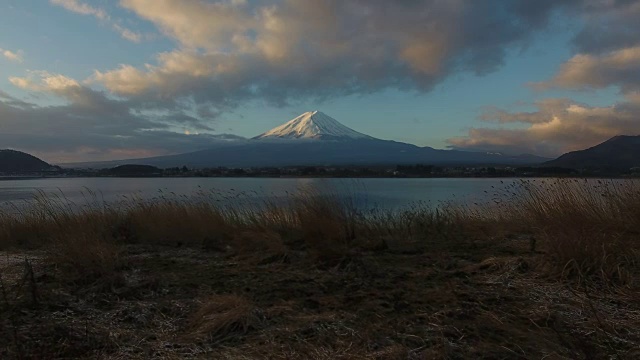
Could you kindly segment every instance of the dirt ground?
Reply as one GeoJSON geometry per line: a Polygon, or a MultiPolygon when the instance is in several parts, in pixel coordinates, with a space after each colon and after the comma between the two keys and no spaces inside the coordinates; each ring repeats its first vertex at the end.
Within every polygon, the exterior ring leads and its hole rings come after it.
{"type": "Polygon", "coordinates": [[[121,255],[123,267],[110,278],[82,284],[70,278],[40,252],[0,253],[2,288],[0,327],[0,358],[98,358],[131,359],[162,358],[243,359],[578,359],[640,359],[640,308],[638,287],[613,287],[596,283],[581,285],[544,276],[536,253],[530,251],[526,237],[503,240],[500,245],[469,242],[453,245],[419,248],[389,246],[355,252],[331,263],[311,262],[302,250],[281,254],[259,253],[245,256],[230,251],[167,246],[127,245],[121,255]]]}

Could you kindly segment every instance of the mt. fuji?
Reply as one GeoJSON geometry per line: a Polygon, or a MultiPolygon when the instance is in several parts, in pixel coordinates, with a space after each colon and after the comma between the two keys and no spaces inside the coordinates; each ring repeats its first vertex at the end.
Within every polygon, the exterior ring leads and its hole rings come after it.
{"type": "Polygon", "coordinates": [[[355,140],[368,139],[373,140],[374,138],[356,131],[343,125],[331,117],[319,111],[313,111],[304,113],[286,123],[253,138],[254,139],[271,139],[275,138],[282,139],[312,139],[335,140],[355,140]]]}
{"type": "Polygon", "coordinates": [[[353,130],[320,111],[304,113],[293,119],[262,134],[250,139],[238,138],[232,140],[214,142],[209,149],[182,154],[149,158],[124,160],[86,164],[71,164],[77,167],[90,167],[101,168],[127,164],[150,165],[160,167],[172,167],[185,165],[191,168],[222,167],[261,167],[358,165],[387,165],[410,164],[448,165],[499,164],[530,164],[543,162],[549,159],[532,156],[508,156],[497,154],[451,150],[440,150],[394,141],[378,139],[353,130]]]}

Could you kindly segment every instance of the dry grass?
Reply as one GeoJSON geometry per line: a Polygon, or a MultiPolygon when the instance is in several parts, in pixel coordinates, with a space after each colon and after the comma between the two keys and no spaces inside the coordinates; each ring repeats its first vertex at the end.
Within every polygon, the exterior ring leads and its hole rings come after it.
{"type": "Polygon", "coordinates": [[[100,286],[109,287],[122,284],[123,280],[120,271],[124,265],[121,256],[122,251],[121,246],[111,241],[100,238],[96,234],[78,233],[71,232],[54,240],[48,250],[48,257],[50,261],[58,266],[63,271],[70,281],[82,284],[90,284],[99,283],[100,286]]]}
{"type": "Polygon", "coordinates": [[[242,296],[236,295],[212,295],[202,301],[197,309],[190,318],[186,331],[187,337],[201,340],[205,339],[210,342],[220,342],[232,337],[237,337],[245,334],[252,330],[258,329],[263,321],[260,310],[255,307],[249,300],[242,296]]]}
{"type": "Polygon", "coordinates": [[[230,220],[221,210],[207,203],[188,203],[187,201],[163,200],[164,201],[146,202],[141,201],[130,205],[123,215],[123,221],[119,230],[127,235],[129,242],[151,243],[171,245],[211,246],[210,242],[220,241],[229,237],[233,230],[230,220]]]}
{"type": "Polygon", "coordinates": [[[254,259],[259,263],[270,262],[287,261],[290,251],[284,243],[281,235],[275,231],[261,230],[249,230],[238,232],[230,242],[230,247],[238,256],[248,260],[254,259]]]}
{"type": "Polygon", "coordinates": [[[0,358],[170,358],[273,359],[576,358],[637,358],[640,338],[637,325],[640,315],[638,282],[639,184],[630,182],[625,185],[563,181],[517,183],[496,192],[495,202],[469,207],[449,206],[438,209],[418,206],[401,211],[361,211],[354,201],[323,190],[295,193],[283,201],[220,203],[205,194],[196,198],[162,197],[149,201],[134,198],[113,206],[66,206],[63,196],[52,202],[41,201],[17,215],[0,215],[0,247],[20,249],[19,260],[0,270],[2,297],[0,303],[0,358]],[[39,248],[36,266],[22,260],[29,248],[39,248]]]}
{"type": "Polygon", "coordinates": [[[307,189],[292,195],[284,201],[265,201],[258,204],[240,200],[221,204],[215,194],[202,192],[193,197],[163,196],[150,201],[133,198],[111,206],[103,204],[95,194],[90,192],[85,205],[74,204],[59,194],[48,195],[39,192],[31,206],[17,212],[0,214],[0,248],[23,248],[46,247],[59,264],[91,278],[104,277],[118,267],[119,247],[126,244],[144,244],[182,246],[225,252],[231,249],[241,257],[284,259],[293,252],[303,252],[313,263],[334,265],[355,257],[364,250],[386,249],[398,252],[438,251],[470,239],[500,240],[504,235],[529,236],[531,250],[541,252],[540,266],[547,274],[580,281],[594,279],[614,284],[630,284],[638,273],[640,253],[637,237],[640,232],[640,184],[633,181],[536,180],[512,183],[496,190],[491,203],[464,207],[446,206],[436,209],[420,206],[400,211],[360,211],[353,196],[342,196],[332,189],[307,189]]]}
{"type": "Polygon", "coordinates": [[[484,204],[455,209],[455,214],[461,222],[514,232],[531,236],[531,251],[543,250],[542,266],[549,273],[581,282],[589,278],[597,278],[609,283],[629,284],[638,273],[640,254],[640,183],[636,181],[558,179],[554,180],[531,180],[516,182],[496,191],[492,205],[484,204]]]}

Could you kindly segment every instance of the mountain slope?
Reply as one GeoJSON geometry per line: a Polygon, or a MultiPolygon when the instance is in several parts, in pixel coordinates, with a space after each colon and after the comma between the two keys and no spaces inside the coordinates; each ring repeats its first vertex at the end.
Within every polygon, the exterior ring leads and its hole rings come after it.
{"type": "Polygon", "coordinates": [[[436,165],[453,164],[527,164],[543,162],[538,159],[534,160],[507,156],[499,156],[483,153],[477,153],[460,151],[438,150],[431,148],[421,148],[414,145],[391,141],[362,139],[363,140],[323,142],[303,142],[262,144],[256,143],[237,148],[222,148],[211,150],[207,150],[187,156],[178,156],[172,160],[192,161],[192,166],[202,166],[209,163],[211,159],[217,158],[218,162],[228,167],[239,166],[247,167],[254,166],[292,166],[315,165],[323,166],[344,165],[386,165],[427,163],[436,165]],[[197,162],[200,158],[204,162],[197,162]]]}
{"type": "Polygon", "coordinates": [[[72,166],[104,168],[123,164],[132,163],[164,167],[187,166],[192,168],[213,167],[259,167],[356,165],[382,165],[413,164],[417,163],[439,165],[452,164],[467,165],[478,164],[489,165],[512,164],[538,164],[549,159],[532,156],[508,156],[497,154],[451,150],[438,150],[428,147],[420,147],[410,144],[378,139],[358,132],[345,126],[322,112],[315,111],[305,113],[273,129],[246,141],[231,141],[223,143],[214,143],[210,149],[183,154],[142,159],[134,159],[88,164],[73,164],[72,166]]]}
{"type": "Polygon", "coordinates": [[[340,140],[375,139],[367,135],[358,132],[340,123],[336,120],[325,114],[319,111],[313,111],[304,113],[286,123],[253,138],[254,139],[307,139],[340,140]]]}
{"type": "Polygon", "coordinates": [[[580,169],[585,168],[627,169],[640,166],[640,136],[632,136],[620,135],[612,138],[596,146],[583,150],[570,152],[561,156],[554,160],[545,163],[545,165],[580,169]]]}
{"type": "Polygon", "coordinates": [[[90,164],[94,168],[112,167],[120,164],[133,163],[156,166],[162,168],[186,165],[191,168],[216,167],[273,167],[296,166],[371,165],[423,164],[442,165],[471,165],[475,164],[492,165],[510,165],[539,164],[549,159],[529,156],[525,157],[450,150],[440,150],[392,141],[363,139],[348,141],[304,141],[300,140],[280,141],[250,141],[228,146],[222,146],[190,153],[142,159],[125,160],[90,164]]]}
{"type": "Polygon", "coordinates": [[[52,170],[54,168],[49,164],[36,157],[26,153],[14,150],[4,149],[6,150],[0,150],[0,172],[7,173],[12,173],[35,172],[52,170]]]}

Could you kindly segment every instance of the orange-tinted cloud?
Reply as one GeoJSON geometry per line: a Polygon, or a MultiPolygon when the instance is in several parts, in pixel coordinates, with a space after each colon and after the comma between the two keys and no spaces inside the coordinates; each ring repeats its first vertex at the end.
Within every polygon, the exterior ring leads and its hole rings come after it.
{"type": "Polygon", "coordinates": [[[640,45],[632,47],[622,48],[602,54],[579,54],[574,56],[561,66],[560,70],[551,80],[536,84],[538,88],[543,89],[552,87],[578,89],[596,89],[605,88],[609,86],[619,86],[623,92],[640,91],[640,45]]]}
{"type": "Polygon", "coordinates": [[[640,102],[633,97],[628,100],[611,107],[594,107],[576,103],[565,99],[549,99],[537,104],[538,111],[530,112],[512,113],[500,110],[493,110],[482,115],[483,120],[492,120],[500,122],[523,123],[525,127],[515,129],[493,128],[475,128],[470,130],[467,136],[447,140],[453,148],[470,150],[499,151],[515,154],[532,153],[553,157],[569,151],[580,150],[593,146],[617,135],[640,135],[640,102]]]}
{"type": "Polygon", "coordinates": [[[1,55],[5,58],[10,61],[19,63],[23,62],[23,53],[20,49],[16,52],[0,48],[0,55],[1,55]]]}

